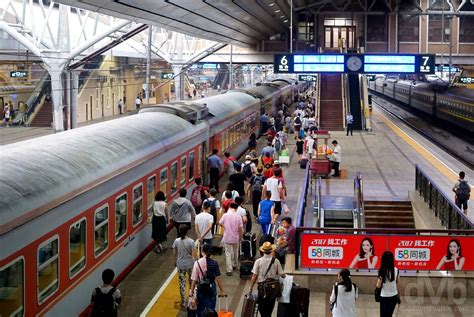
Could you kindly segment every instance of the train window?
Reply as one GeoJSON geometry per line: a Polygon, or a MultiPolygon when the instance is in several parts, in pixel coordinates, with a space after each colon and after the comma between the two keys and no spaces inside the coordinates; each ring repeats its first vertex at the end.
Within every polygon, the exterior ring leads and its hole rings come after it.
{"type": "Polygon", "coordinates": [[[94,248],[94,254],[96,257],[102,253],[103,251],[107,249],[108,245],[108,240],[109,208],[107,204],[95,210],[94,237],[95,235],[94,248]]]}
{"type": "Polygon", "coordinates": [[[38,300],[40,304],[43,302],[54,293],[56,292],[59,286],[59,240],[57,236],[44,243],[39,247],[38,252],[38,281],[37,285],[38,289],[38,300]]]}
{"type": "Polygon", "coordinates": [[[70,227],[69,236],[69,273],[71,278],[79,272],[85,267],[86,263],[86,219],[82,219],[82,220],[74,224],[70,227]]]}
{"type": "Polygon", "coordinates": [[[12,316],[17,317],[24,316],[24,259],[20,258],[0,269],[0,316],[12,316]]]}
{"type": "Polygon", "coordinates": [[[171,188],[171,195],[173,195],[176,193],[178,186],[178,173],[177,168],[178,170],[178,164],[177,162],[173,162],[171,166],[170,178],[171,188]]]}
{"type": "Polygon", "coordinates": [[[190,152],[189,153],[189,166],[188,179],[191,180],[194,178],[194,166],[195,162],[194,157],[194,150],[190,152]]]}
{"type": "Polygon", "coordinates": [[[133,200],[132,219],[132,225],[134,226],[141,222],[143,218],[143,184],[141,184],[133,188],[133,200]]]}
{"type": "Polygon", "coordinates": [[[203,149],[202,145],[200,145],[198,151],[198,175],[201,175],[201,171],[203,156],[203,149]]]}
{"type": "Polygon", "coordinates": [[[124,193],[117,198],[116,197],[115,206],[115,234],[116,240],[117,240],[125,234],[127,227],[127,209],[128,211],[127,202],[127,193],[124,193]]]}
{"type": "Polygon", "coordinates": [[[181,186],[185,185],[186,181],[186,176],[187,162],[187,158],[188,157],[184,156],[181,158],[181,162],[180,179],[180,184],[181,186]]]}
{"type": "Polygon", "coordinates": [[[160,173],[160,191],[162,191],[166,196],[168,192],[168,169],[166,168],[164,169],[162,169],[160,173]]]}
{"type": "Polygon", "coordinates": [[[147,212],[151,214],[155,195],[156,193],[156,177],[154,174],[152,177],[148,178],[147,187],[147,212]]]}

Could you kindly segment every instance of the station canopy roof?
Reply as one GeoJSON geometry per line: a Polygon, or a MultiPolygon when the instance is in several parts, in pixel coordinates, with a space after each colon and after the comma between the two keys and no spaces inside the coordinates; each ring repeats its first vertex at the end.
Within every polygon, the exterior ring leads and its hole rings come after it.
{"type": "MultiPolygon", "coordinates": [[[[218,0],[132,0],[56,0],[56,2],[133,21],[156,25],[169,30],[191,35],[197,37],[244,47],[253,46],[260,40],[268,39],[272,36],[288,31],[290,22],[290,6],[288,0],[243,0],[226,1],[218,0]]],[[[294,0],[295,6],[303,0],[294,0]]]]}

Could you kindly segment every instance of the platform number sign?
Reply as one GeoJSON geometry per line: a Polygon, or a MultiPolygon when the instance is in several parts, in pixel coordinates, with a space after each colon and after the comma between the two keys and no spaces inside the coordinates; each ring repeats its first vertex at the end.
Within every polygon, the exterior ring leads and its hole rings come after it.
{"type": "Polygon", "coordinates": [[[416,73],[433,74],[435,71],[435,55],[430,54],[428,55],[416,55],[417,59],[417,64],[416,62],[417,69],[416,73]]]}
{"type": "Polygon", "coordinates": [[[275,54],[274,59],[274,72],[277,73],[293,73],[293,55],[289,54],[275,54]]]}

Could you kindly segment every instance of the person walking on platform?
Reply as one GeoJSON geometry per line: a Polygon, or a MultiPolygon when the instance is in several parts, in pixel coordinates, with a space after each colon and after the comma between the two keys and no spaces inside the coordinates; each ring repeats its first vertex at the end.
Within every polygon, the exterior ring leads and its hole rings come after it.
{"type": "Polygon", "coordinates": [[[208,201],[204,201],[202,208],[202,212],[197,215],[195,219],[195,226],[196,236],[202,246],[205,242],[206,243],[210,244],[213,237],[212,229],[214,222],[214,217],[210,213],[211,209],[211,205],[208,201]]]}
{"type": "Polygon", "coordinates": [[[209,187],[211,188],[215,188],[218,193],[219,189],[218,184],[220,172],[222,165],[222,164],[221,160],[217,154],[218,154],[218,149],[213,149],[212,154],[212,155],[208,157],[208,161],[207,162],[210,179],[209,187]]]}
{"type": "Polygon", "coordinates": [[[228,211],[222,217],[218,224],[224,228],[224,234],[222,240],[224,244],[226,261],[226,274],[231,277],[233,270],[237,268],[238,264],[239,250],[239,244],[242,239],[243,235],[243,221],[241,216],[237,212],[238,205],[234,202],[232,202],[228,211]]]}
{"type": "Polygon", "coordinates": [[[167,241],[167,229],[166,231],[168,215],[167,207],[166,198],[165,194],[160,190],[155,196],[155,200],[153,203],[153,214],[151,224],[152,222],[152,238],[155,242],[157,246],[155,252],[159,254],[164,251],[163,242],[167,241]]]}
{"type": "Polygon", "coordinates": [[[215,228],[217,220],[217,212],[221,209],[220,202],[216,197],[217,193],[216,189],[212,188],[209,192],[209,198],[205,199],[203,203],[207,203],[206,202],[210,204],[210,208],[209,212],[213,217],[213,227],[211,232],[215,234],[215,228]]]}
{"type": "Polygon", "coordinates": [[[196,215],[195,210],[190,201],[186,197],[187,193],[186,189],[182,188],[179,192],[180,197],[175,200],[170,206],[169,211],[170,217],[173,221],[177,232],[177,236],[179,236],[179,226],[184,223],[191,230],[191,223],[196,215]]]}
{"type": "Polygon", "coordinates": [[[121,115],[123,114],[122,112],[123,104],[122,99],[119,99],[118,104],[117,102],[117,107],[119,111],[120,116],[121,115]]]}
{"type": "Polygon", "coordinates": [[[281,262],[270,254],[276,250],[276,246],[267,241],[263,243],[259,249],[263,254],[263,256],[255,261],[252,271],[253,274],[251,280],[250,293],[252,293],[256,283],[259,285],[258,290],[258,297],[257,301],[258,307],[261,317],[271,317],[274,308],[276,297],[266,297],[261,288],[262,283],[269,279],[273,279],[278,280],[279,277],[286,278],[280,263],[281,262]]]}
{"type": "Polygon", "coordinates": [[[116,317],[118,313],[118,309],[121,302],[121,294],[119,290],[111,285],[115,276],[114,270],[110,269],[105,269],[102,273],[102,277],[103,285],[94,289],[91,299],[92,307],[91,317],[116,317]]]}
{"type": "Polygon", "coordinates": [[[253,212],[255,219],[258,219],[258,210],[262,195],[263,185],[265,181],[265,179],[262,173],[263,173],[263,168],[259,167],[256,174],[250,179],[247,191],[251,196],[252,200],[253,212]]]}
{"type": "Polygon", "coordinates": [[[181,299],[181,307],[187,307],[186,288],[186,278],[189,282],[189,286],[191,286],[191,275],[194,262],[193,254],[194,244],[194,240],[188,237],[187,235],[189,228],[184,224],[179,225],[179,238],[176,239],[172,245],[173,251],[174,262],[176,266],[178,273],[178,282],[181,299]]]}
{"type": "MultiPolygon", "coordinates": [[[[274,215],[272,215],[273,218],[271,223],[275,223],[276,219],[281,215],[282,207],[282,202],[285,198],[284,193],[284,188],[283,184],[279,178],[282,174],[281,169],[277,169],[272,177],[266,179],[263,188],[262,193],[266,194],[267,190],[271,192],[271,196],[270,200],[274,203],[274,215]]],[[[266,199],[263,196],[262,199],[266,199]]]]}
{"type": "Polygon", "coordinates": [[[225,152],[224,155],[226,158],[223,165],[224,169],[224,171],[229,178],[235,171],[235,168],[237,160],[237,159],[228,152],[225,152]]]}
{"type": "Polygon", "coordinates": [[[257,215],[258,222],[261,226],[262,232],[263,235],[268,234],[268,227],[270,226],[272,219],[272,214],[274,213],[273,208],[274,210],[274,203],[270,200],[271,196],[271,192],[270,191],[266,191],[265,195],[265,199],[262,199],[259,204],[258,209],[258,217],[257,215]]]}
{"type": "Polygon", "coordinates": [[[356,300],[358,297],[358,290],[355,284],[352,283],[350,276],[350,271],[347,269],[342,269],[339,273],[337,277],[337,283],[333,287],[332,292],[330,296],[330,302],[333,307],[331,311],[333,317],[356,317],[356,300]]]}
{"type": "Polygon", "coordinates": [[[353,120],[353,115],[349,112],[346,117],[346,123],[347,125],[346,136],[350,135],[348,134],[350,133],[352,137],[353,135],[353,124],[354,118],[353,120]]]}
{"type": "Polygon", "coordinates": [[[233,185],[234,189],[238,192],[239,196],[245,197],[245,182],[246,178],[241,171],[241,167],[242,166],[238,165],[235,167],[235,171],[231,176],[230,174],[229,180],[233,185]]]}
{"type": "Polygon", "coordinates": [[[141,96],[137,96],[137,98],[135,100],[136,110],[139,110],[141,106],[142,102],[141,98],[139,97],[141,96]]]}
{"type": "Polygon", "coordinates": [[[389,251],[385,251],[382,256],[380,270],[379,268],[376,289],[381,289],[380,296],[380,317],[392,317],[394,311],[397,304],[400,304],[400,297],[398,289],[399,281],[400,279],[399,274],[399,270],[394,265],[394,257],[393,253],[389,251]]]}
{"type": "Polygon", "coordinates": [[[191,278],[192,282],[189,292],[189,297],[193,297],[196,290],[197,306],[197,317],[203,317],[204,311],[209,310],[215,310],[217,293],[216,284],[219,288],[220,292],[220,296],[224,296],[224,289],[220,277],[221,273],[217,262],[211,258],[211,252],[210,254],[211,246],[208,244],[204,244],[201,249],[201,253],[202,257],[198,260],[194,262],[191,278]]]}
{"type": "Polygon", "coordinates": [[[260,120],[261,127],[260,134],[262,135],[267,132],[268,126],[268,117],[266,113],[265,112],[261,115],[260,120]]]}
{"type": "Polygon", "coordinates": [[[452,190],[455,194],[455,203],[467,216],[468,206],[468,201],[470,198],[470,194],[471,190],[470,186],[466,180],[465,179],[465,173],[466,172],[462,171],[459,174],[459,179],[455,184],[452,190]]]}
{"type": "Polygon", "coordinates": [[[336,177],[340,177],[340,173],[339,168],[341,160],[341,148],[338,144],[337,140],[333,140],[332,143],[333,147],[334,147],[332,155],[332,163],[334,171],[334,173],[332,176],[336,177]]]}

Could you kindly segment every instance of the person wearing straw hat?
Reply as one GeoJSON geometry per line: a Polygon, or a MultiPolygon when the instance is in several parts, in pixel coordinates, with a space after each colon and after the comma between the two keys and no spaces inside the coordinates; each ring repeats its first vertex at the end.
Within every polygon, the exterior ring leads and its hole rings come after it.
{"type": "MultiPolygon", "coordinates": [[[[255,261],[252,271],[253,274],[251,280],[250,293],[252,293],[256,283],[259,284],[263,282],[268,279],[277,279],[280,275],[283,279],[285,276],[279,260],[275,258],[272,254],[275,250],[276,246],[267,241],[263,243],[259,249],[263,254],[263,256],[255,261]]],[[[275,298],[264,298],[262,294],[258,294],[258,309],[262,317],[271,317],[274,308],[275,302],[275,298]]]]}

